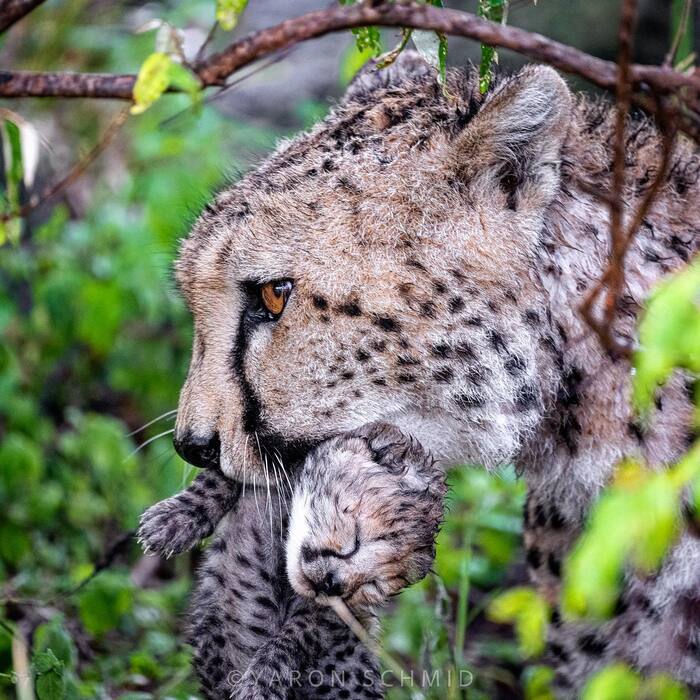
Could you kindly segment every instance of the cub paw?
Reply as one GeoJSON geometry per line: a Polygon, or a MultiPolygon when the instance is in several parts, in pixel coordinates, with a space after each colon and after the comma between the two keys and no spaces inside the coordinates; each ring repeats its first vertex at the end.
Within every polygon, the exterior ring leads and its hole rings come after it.
{"type": "Polygon", "coordinates": [[[193,510],[186,507],[176,496],[160,502],[149,508],[141,517],[137,537],[146,554],[157,554],[168,557],[184,552],[192,548],[212,533],[214,527],[202,510],[193,510]]]}
{"type": "Polygon", "coordinates": [[[408,468],[423,470],[428,470],[432,467],[433,459],[417,440],[405,434],[397,427],[388,423],[378,421],[366,424],[346,434],[347,437],[360,437],[365,440],[375,462],[393,472],[401,473],[408,468]]]}

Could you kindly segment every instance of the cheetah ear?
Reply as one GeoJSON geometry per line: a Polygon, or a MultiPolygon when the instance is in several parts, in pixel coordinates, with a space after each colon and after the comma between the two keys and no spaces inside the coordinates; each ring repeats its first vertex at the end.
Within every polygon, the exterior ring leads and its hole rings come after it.
{"type": "Polygon", "coordinates": [[[541,66],[529,66],[495,89],[473,119],[457,139],[455,153],[456,167],[461,177],[471,188],[492,193],[494,189],[501,189],[505,206],[514,209],[541,208],[547,205],[555,195],[559,182],[559,164],[562,147],[567,135],[572,116],[572,96],[565,82],[552,68],[541,66]]]}

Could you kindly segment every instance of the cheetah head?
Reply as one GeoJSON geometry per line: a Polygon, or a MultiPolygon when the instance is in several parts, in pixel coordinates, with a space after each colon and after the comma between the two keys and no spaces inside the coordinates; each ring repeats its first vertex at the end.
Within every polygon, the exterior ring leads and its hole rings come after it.
{"type": "Polygon", "coordinates": [[[229,477],[249,479],[297,462],[318,442],[374,420],[389,421],[416,437],[439,458],[495,464],[512,458],[544,415],[549,357],[541,329],[547,326],[546,305],[532,260],[545,217],[560,187],[559,158],[573,114],[569,89],[552,69],[530,66],[482,96],[474,73],[453,72],[443,90],[431,69],[411,54],[387,70],[361,73],[337,108],[310,132],[282,145],[264,164],[218,196],[205,210],[182,246],[176,267],[177,279],[194,317],[194,342],[190,370],[179,402],[175,445],[184,458],[199,466],[220,467],[229,477]]]}

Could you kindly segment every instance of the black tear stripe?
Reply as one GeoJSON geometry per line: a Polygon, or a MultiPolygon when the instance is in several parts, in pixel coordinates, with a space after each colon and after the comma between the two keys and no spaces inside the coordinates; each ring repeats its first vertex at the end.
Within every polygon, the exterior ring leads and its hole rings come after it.
{"type": "Polygon", "coordinates": [[[242,312],[238,327],[234,347],[231,352],[231,369],[240,388],[243,406],[242,422],[244,432],[254,438],[253,443],[254,447],[260,446],[262,459],[281,460],[286,467],[294,468],[304,459],[307,454],[319,441],[301,440],[288,440],[264,422],[262,418],[262,402],[245,374],[245,358],[249,337],[256,324],[242,312]]]}

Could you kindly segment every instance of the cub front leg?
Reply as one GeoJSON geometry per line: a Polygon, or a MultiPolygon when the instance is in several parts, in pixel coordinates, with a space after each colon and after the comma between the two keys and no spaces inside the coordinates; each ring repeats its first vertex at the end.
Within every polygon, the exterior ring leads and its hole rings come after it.
{"type": "Polygon", "coordinates": [[[141,517],[138,533],[138,539],[147,553],[159,554],[167,557],[189,550],[212,533],[222,518],[235,506],[241,491],[241,485],[227,478],[219,471],[209,470],[199,474],[188,488],[176,495],[151,506],[141,517]]]}

